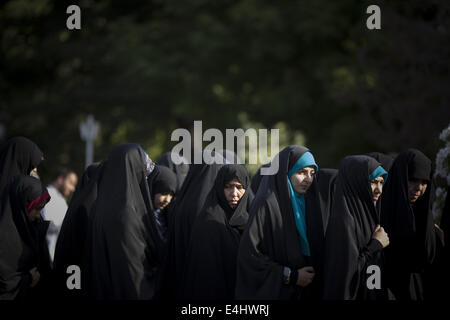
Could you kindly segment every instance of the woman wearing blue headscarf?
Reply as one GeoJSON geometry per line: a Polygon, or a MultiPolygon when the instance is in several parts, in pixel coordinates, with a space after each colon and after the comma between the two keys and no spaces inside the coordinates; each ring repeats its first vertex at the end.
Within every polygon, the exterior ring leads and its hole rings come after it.
{"type": "Polygon", "coordinates": [[[281,151],[275,158],[273,162],[278,160],[279,169],[276,174],[263,176],[255,199],[250,210],[250,219],[241,239],[238,255],[237,281],[235,294],[237,299],[302,299],[320,297],[322,260],[324,234],[322,216],[322,203],[314,177],[318,167],[311,152],[307,148],[298,146],[289,146],[281,151]]]}
{"type": "Polygon", "coordinates": [[[376,159],[368,156],[347,156],[341,162],[337,178],[335,194],[332,205],[330,218],[326,232],[325,247],[324,278],[324,298],[332,300],[370,300],[387,299],[387,289],[384,284],[383,269],[383,250],[389,243],[388,236],[380,225],[379,204],[379,199],[382,193],[383,185],[387,178],[387,173],[376,159]]]}

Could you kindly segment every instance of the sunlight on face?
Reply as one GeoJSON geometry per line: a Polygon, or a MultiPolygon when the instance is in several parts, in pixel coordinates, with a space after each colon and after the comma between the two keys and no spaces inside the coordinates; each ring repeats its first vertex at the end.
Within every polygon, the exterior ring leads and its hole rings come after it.
{"type": "Polygon", "coordinates": [[[384,178],[380,176],[370,182],[372,194],[372,200],[375,204],[378,201],[382,193],[383,186],[384,182],[384,178]]]}
{"type": "Polygon", "coordinates": [[[238,204],[240,200],[245,193],[245,189],[243,185],[241,184],[237,178],[234,178],[224,186],[224,194],[227,201],[231,208],[235,208],[238,204]]]}
{"type": "Polygon", "coordinates": [[[302,194],[306,193],[306,192],[311,185],[313,181],[315,173],[315,168],[311,166],[309,166],[301,169],[292,175],[290,179],[293,188],[296,193],[302,194]]]}

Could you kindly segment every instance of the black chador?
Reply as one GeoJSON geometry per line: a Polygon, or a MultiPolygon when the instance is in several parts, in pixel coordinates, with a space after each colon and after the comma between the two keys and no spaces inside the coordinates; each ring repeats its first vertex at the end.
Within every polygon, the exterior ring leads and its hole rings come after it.
{"type": "Polygon", "coordinates": [[[126,144],[115,147],[111,152],[104,166],[101,178],[98,183],[98,194],[96,202],[91,214],[92,228],[90,228],[90,254],[92,294],[94,299],[118,299],[123,300],[134,299],[152,299],[155,294],[158,272],[164,252],[165,244],[156,224],[147,179],[154,165],[138,144],[126,144]]]}
{"type": "Polygon", "coordinates": [[[389,173],[389,177],[381,198],[381,224],[389,235],[390,245],[386,249],[386,267],[388,286],[396,300],[420,300],[424,299],[423,276],[425,268],[431,264],[435,258],[437,239],[431,209],[430,197],[433,191],[430,183],[432,175],[431,170],[431,160],[418,150],[410,149],[397,156],[389,173]],[[412,203],[408,194],[408,181],[417,179],[429,182],[425,193],[412,203]]]}
{"type": "MultiPolygon", "coordinates": [[[[213,188],[217,173],[223,164],[192,164],[188,174],[181,189],[176,195],[175,199],[168,210],[169,220],[168,250],[163,269],[160,298],[167,299],[182,298],[182,292],[181,287],[186,259],[186,255],[193,225],[204,205],[208,195],[213,188]]],[[[213,156],[222,158],[221,163],[224,161],[220,154],[213,152],[213,156]]]]}
{"type": "Polygon", "coordinates": [[[291,188],[289,177],[292,172],[307,166],[313,166],[318,170],[311,153],[306,148],[299,146],[289,146],[281,151],[272,162],[278,161],[279,167],[278,172],[274,175],[268,175],[263,177],[250,210],[250,216],[248,225],[242,236],[238,252],[237,275],[235,297],[239,299],[293,299],[320,298],[324,237],[322,214],[323,206],[315,179],[304,194],[294,194],[291,188]],[[303,287],[296,285],[297,276],[293,276],[300,268],[314,268],[314,280],[308,285],[303,287]],[[294,210],[294,200],[301,201],[301,210],[294,210]],[[296,211],[301,214],[295,216],[296,211]]]}
{"type": "Polygon", "coordinates": [[[249,215],[249,209],[254,196],[249,186],[249,179],[247,171],[243,165],[235,164],[230,164],[222,167],[217,176],[214,187],[206,201],[204,208],[196,220],[193,227],[186,262],[183,296],[188,299],[205,300],[230,300],[234,298],[234,293],[236,277],[236,265],[237,253],[241,235],[246,225],[249,215]],[[236,177],[245,191],[236,208],[232,209],[224,195],[224,187],[236,177]]]}
{"type": "MultiPolygon", "coordinates": [[[[149,189],[151,198],[153,204],[155,200],[155,196],[159,193],[165,195],[170,193],[173,197],[176,193],[177,187],[177,178],[174,172],[167,167],[159,165],[156,165],[154,171],[151,175],[148,180],[149,189]]],[[[165,240],[167,236],[168,222],[168,217],[169,205],[168,205],[161,209],[154,206],[154,213],[158,228],[160,232],[165,240]]]]}
{"type": "Polygon", "coordinates": [[[88,257],[86,244],[87,242],[90,214],[98,195],[98,182],[100,178],[104,163],[95,163],[88,166],[79,182],[73,195],[63,222],[58,238],[55,250],[55,255],[53,265],[55,276],[55,283],[57,294],[55,297],[59,299],[68,298],[86,297],[87,291],[88,270],[87,261],[88,257]],[[69,266],[78,266],[80,270],[82,284],[80,289],[69,289],[67,286],[67,280],[69,276],[67,272],[69,266]]]}
{"type": "MultiPolygon", "coordinates": [[[[324,299],[331,300],[368,300],[387,299],[387,289],[382,282],[383,259],[382,243],[371,237],[379,224],[379,215],[373,202],[370,181],[370,176],[381,164],[373,158],[368,156],[348,156],[343,159],[339,167],[339,171],[336,181],[336,187],[325,239],[324,299]],[[379,282],[375,279],[372,283],[369,277],[376,272],[379,282]],[[371,266],[376,266],[377,270],[373,271],[371,266]]],[[[383,169],[382,173],[387,173],[383,169]]]]}
{"type": "Polygon", "coordinates": [[[40,180],[26,175],[16,175],[6,187],[1,197],[0,212],[0,300],[25,299],[37,300],[44,299],[50,292],[50,262],[45,237],[49,222],[38,218],[34,221],[29,219],[29,211],[34,210],[40,210],[50,199],[48,192],[42,185],[40,180]],[[29,270],[36,269],[40,275],[39,283],[32,287],[32,276],[29,270]]]}

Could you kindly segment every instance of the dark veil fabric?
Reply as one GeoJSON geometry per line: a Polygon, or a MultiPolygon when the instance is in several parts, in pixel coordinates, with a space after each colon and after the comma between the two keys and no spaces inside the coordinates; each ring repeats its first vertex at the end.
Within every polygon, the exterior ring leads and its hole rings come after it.
{"type": "Polygon", "coordinates": [[[372,152],[367,154],[367,156],[369,156],[377,160],[386,171],[389,172],[390,168],[391,168],[394,161],[394,158],[391,156],[383,153],[377,152],[372,152]]]}
{"type": "Polygon", "coordinates": [[[393,164],[381,198],[381,224],[387,232],[390,239],[390,245],[385,249],[388,287],[398,300],[422,300],[424,294],[423,290],[422,275],[425,267],[433,262],[436,249],[436,239],[430,199],[432,186],[430,182],[425,193],[414,204],[410,203],[408,195],[408,180],[411,178],[431,181],[431,161],[421,151],[414,149],[410,149],[398,155],[393,164]]]}
{"type": "Polygon", "coordinates": [[[307,236],[312,256],[304,256],[301,251],[300,237],[295,220],[288,187],[288,172],[308,149],[300,146],[289,146],[282,150],[273,161],[279,161],[279,169],[276,175],[267,175],[263,177],[250,210],[250,217],[246,228],[242,236],[238,252],[236,289],[235,294],[236,299],[261,299],[268,300],[320,298],[323,255],[324,236],[322,216],[322,205],[315,178],[305,195],[307,236]],[[294,285],[286,285],[283,281],[283,270],[285,266],[295,270],[308,266],[313,266],[315,273],[314,281],[308,286],[304,288],[294,285]]]}
{"type": "MultiPolygon", "coordinates": [[[[168,253],[164,265],[159,299],[182,299],[182,293],[181,287],[186,259],[186,255],[191,235],[192,226],[202,209],[209,194],[213,188],[216,177],[223,164],[203,164],[192,164],[188,174],[183,184],[182,189],[178,192],[169,209],[169,224],[168,247],[168,253]]],[[[213,153],[213,157],[221,157],[218,153],[213,153]]]]}
{"type": "Polygon", "coordinates": [[[320,168],[317,173],[315,177],[317,182],[318,188],[322,201],[323,206],[322,211],[322,216],[324,233],[326,234],[327,225],[331,211],[331,207],[333,200],[335,192],[335,183],[338,173],[338,169],[328,168],[320,168]]]}
{"type": "Polygon", "coordinates": [[[48,222],[41,221],[37,221],[30,223],[27,218],[27,212],[26,205],[37,199],[44,193],[45,189],[39,180],[33,177],[23,175],[19,175],[14,177],[6,187],[4,194],[1,196],[0,229],[0,300],[42,298],[37,293],[42,292],[50,272],[50,262],[45,240],[46,231],[48,227],[48,222]],[[29,271],[36,266],[41,275],[40,281],[36,287],[29,288],[32,280],[29,271]]]}
{"type": "Polygon", "coordinates": [[[138,144],[124,144],[116,147],[112,150],[103,169],[102,176],[98,183],[98,196],[92,214],[92,224],[90,242],[91,286],[93,299],[129,300],[140,299],[150,299],[154,297],[157,276],[164,250],[164,242],[157,228],[146,176],[146,155],[138,144]]]}
{"type": "MultiPolygon", "coordinates": [[[[163,194],[170,193],[174,196],[177,190],[177,178],[174,172],[168,168],[160,165],[156,165],[154,171],[148,180],[149,190],[151,196],[152,204],[154,203],[155,198],[156,194],[160,193],[163,194]]],[[[160,231],[165,241],[166,240],[167,234],[169,214],[170,202],[165,208],[161,209],[153,208],[157,224],[160,231]]]]}
{"type": "Polygon", "coordinates": [[[198,300],[233,300],[236,277],[236,265],[237,253],[241,235],[246,225],[249,216],[248,212],[254,196],[249,186],[250,182],[246,168],[239,164],[230,164],[222,167],[218,174],[212,191],[207,199],[203,210],[194,223],[186,261],[186,269],[183,284],[183,298],[198,300]],[[224,186],[236,177],[246,190],[235,210],[230,207],[224,195],[224,186]]]}
{"type": "Polygon", "coordinates": [[[265,176],[261,175],[261,168],[265,168],[270,166],[270,163],[266,163],[260,167],[252,178],[251,181],[251,187],[253,194],[256,194],[262,179],[265,176]]]}
{"type": "Polygon", "coordinates": [[[387,289],[383,286],[379,289],[370,290],[366,285],[368,277],[373,274],[366,269],[371,265],[377,265],[383,271],[383,265],[382,244],[377,240],[371,238],[379,222],[379,215],[373,203],[369,175],[381,164],[373,158],[368,156],[347,156],[341,162],[336,182],[335,196],[333,200],[330,217],[325,239],[324,300],[366,300],[387,299],[387,289]]]}
{"type": "Polygon", "coordinates": [[[0,195],[2,194],[6,186],[14,176],[22,174],[25,175],[29,175],[32,170],[38,166],[42,159],[43,153],[35,143],[24,137],[14,137],[7,141],[0,150],[0,195]]]}
{"type": "Polygon", "coordinates": [[[187,160],[181,156],[175,153],[171,152],[167,152],[162,155],[157,162],[157,165],[166,167],[172,170],[176,174],[177,184],[177,192],[182,188],[183,183],[186,178],[189,171],[190,166],[187,160]],[[172,160],[172,156],[180,160],[182,160],[182,164],[175,164],[172,160]]]}
{"type": "Polygon", "coordinates": [[[151,197],[153,201],[155,196],[157,193],[165,193],[170,192],[175,195],[177,188],[177,177],[173,171],[166,167],[160,165],[156,165],[154,171],[148,179],[149,189],[151,197]]]}
{"type": "Polygon", "coordinates": [[[79,182],[71,200],[60,231],[56,245],[53,265],[55,277],[55,289],[59,295],[55,297],[59,299],[68,298],[72,299],[80,297],[86,297],[87,293],[87,284],[83,283],[80,290],[68,290],[66,283],[68,275],[67,268],[72,265],[79,266],[82,274],[82,281],[87,280],[88,265],[86,265],[87,253],[87,242],[90,214],[93,206],[97,198],[98,190],[98,182],[100,178],[104,163],[95,163],[88,166],[79,182]]]}

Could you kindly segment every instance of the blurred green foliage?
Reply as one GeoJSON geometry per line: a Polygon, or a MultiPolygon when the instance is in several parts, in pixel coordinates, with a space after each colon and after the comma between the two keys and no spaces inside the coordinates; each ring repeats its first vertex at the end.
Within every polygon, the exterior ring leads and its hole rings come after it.
{"type": "Polygon", "coordinates": [[[449,97],[449,4],[443,1],[378,1],[342,0],[338,1],[200,0],[185,1],[165,0],[140,1],[98,0],[63,1],[49,0],[10,0],[0,3],[0,119],[6,130],[3,140],[16,135],[24,135],[35,141],[44,150],[47,161],[40,169],[45,178],[52,167],[66,165],[81,173],[84,167],[84,144],[80,138],[78,126],[90,113],[101,123],[101,131],[95,145],[95,160],[103,160],[114,145],[127,142],[139,142],[154,160],[173,147],[170,134],[176,128],[191,129],[194,120],[203,120],[203,128],[280,128],[281,146],[297,143],[309,146],[321,167],[336,167],[344,155],[374,151],[397,152],[414,145],[433,158],[439,146],[438,132],[450,119],[449,97]],[[366,7],[371,4],[379,4],[382,14],[382,30],[371,31],[366,28],[366,7]],[[81,30],[68,31],[66,27],[66,9],[71,3],[81,6],[81,30]]]}

